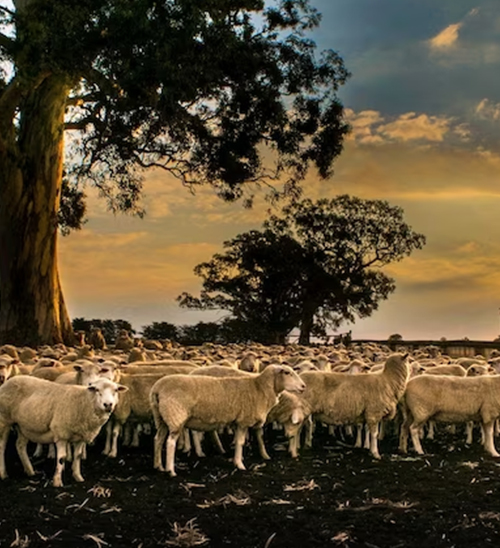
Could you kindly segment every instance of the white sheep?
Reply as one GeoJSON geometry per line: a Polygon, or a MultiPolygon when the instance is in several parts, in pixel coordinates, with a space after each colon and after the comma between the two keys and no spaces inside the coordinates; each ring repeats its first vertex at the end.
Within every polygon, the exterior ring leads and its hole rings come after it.
{"type": "Polygon", "coordinates": [[[415,450],[420,454],[424,454],[419,437],[419,429],[429,420],[453,423],[471,421],[477,421],[481,423],[484,435],[484,447],[493,456],[500,456],[496,450],[493,439],[494,421],[500,417],[500,376],[490,375],[470,377],[460,377],[423,375],[409,380],[402,402],[402,407],[404,418],[400,436],[400,450],[406,453],[408,433],[410,433],[415,450]]]}
{"type": "Polygon", "coordinates": [[[18,432],[16,447],[25,471],[30,476],[35,474],[28,456],[27,448],[28,441],[44,444],[55,443],[57,450],[56,470],[53,479],[53,484],[56,488],[62,486],[62,476],[68,443],[75,443],[75,448],[72,469],[74,479],[79,482],[84,481],[80,469],[81,454],[85,444],[93,441],[112,412],[118,400],[118,393],[128,389],[107,379],[99,379],[90,386],[64,385],[28,376],[19,376],[11,379],[0,388],[0,478],[4,480],[7,476],[5,461],[5,452],[9,433],[12,426],[16,424],[18,432]]]}
{"type": "Polygon", "coordinates": [[[245,469],[242,457],[242,450],[248,428],[263,426],[269,411],[276,403],[277,396],[284,390],[303,392],[305,384],[289,366],[270,366],[258,375],[246,378],[213,378],[209,376],[179,375],[165,377],[156,382],[151,391],[150,400],[157,432],[155,437],[154,458],[154,467],[160,470],[165,470],[162,463],[162,450],[168,432],[166,471],[175,476],[174,460],[177,441],[184,428],[206,431],[215,430],[227,425],[235,426],[235,445],[234,464],[241,470],[245,469]]]}
{"type": "MultiPolygon", "coordinates": [[[[313,418],[327,424],[342,425],[365,422],[368,426],[370,434],[370,452],[376,458],[380,458],[378,447],[378,431],[379,423],[384,419],[392,419],[396,414],[397,405],[403,394],[409,375],[409,368],[406,361],[407,354],[393,354],[386,360],[383,370],[377,373],[369,374],[356,374],[352,375],[340,373],[318,372],[308,372],[301,375],[307,386],[304,397],[311,407],[313,418]]],[[[311,445],[311,432],[307,439],[307,445],[311,445]]]]}

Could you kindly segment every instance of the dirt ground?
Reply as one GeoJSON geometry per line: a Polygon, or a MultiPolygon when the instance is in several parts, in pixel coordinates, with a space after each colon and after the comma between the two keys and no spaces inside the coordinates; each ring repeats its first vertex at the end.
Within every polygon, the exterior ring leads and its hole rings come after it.
{"type": "Polygon", "coordinates": [[[440,427],[436,441],[423,442],[428,454],[422,457],[398,455],[394,437],[381,441],[382,460],[376,462],[365,450],[352,448],[351,440],[339,441],[320,431],[312,450],[303,451],[299,460],[293,460],[287,455],[285,446],[278,434],[272,433],[266,442],[273,460],[263,463],[251,446],[244,449],[248,472],[235,471],[229,456],[216,455],[208,449],[206,458],[178,455],[178,477],[173,479],[152,469],[152,441],[145,436],[139,449],[124,448],[117,461],[101,457],[102,439],[90,450],[88,460],[81,466],[86,483],[76,484],[67,469],[64,488],[56,489],[49,485],[55,461],[34,461],[35,467],[40,473],[32,479],[25,478],[12,445],[9,449],[9,479],[0,483],[0,547],[136,547],[193,546],[249,548],[380,547],[474,547],[496,545],[500,542],[500,460],[487,456],[477,442],[471,447],[465,446],[463,432],[453,435],[440,427]]]}

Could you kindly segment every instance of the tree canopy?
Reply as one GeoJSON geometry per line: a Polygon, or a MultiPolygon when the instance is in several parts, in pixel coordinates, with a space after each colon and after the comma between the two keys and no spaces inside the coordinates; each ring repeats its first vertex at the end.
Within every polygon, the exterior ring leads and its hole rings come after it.
{"type": "Polygon", "coordinates": [[[281,342],[294,327],[300,327],[299,343],[308,344],[311,334],[324,334],[328,328],[338,328],[342,322],[369,316],[395,289],[395,280],[382,271],[382,267],[400,260],[425,244],[425,237],[415,232],[404,222],[402,209],[381,200],[364,200],[346,195],[330,199],[297,201],[283,209],[282,215],[272,215],[261,231],[250,231],[224,243],[225,252],[217,254],[209,261],[195,266],[195,273],[202,278],[202,290],[198,298],[185,292],[177,298],[181,306],[202,309],[217,308],[230,311],[233,317],[247,323],[257,335],[256,339],[265,342],[281,342]]]}
{"type": "Polygon", "coordinates": [[[0,74],[0,246],[4,259],[0,273],[0,341],[28,343],[71,341],[71,328],[62,293],[56,257],[58,222],[65,231],[78,227],[85,210],[83,193],[74,186],[87,182],[97,187],[111,209],[143,213],[140,202],[144,171],[151,167],[167,171],[186,185],[209,184],[226,200],[251,199],[255,185],[265,185],[274,196],[283,192],[297,196],[301,181],[312,165],[321,177],[328,177],[348,129],[336,92],[349,76],[338,53],[330,50],[317,55],[315,44],[306,36],[308,31],[319,24],[320,16],[307,0],[79,0],[14,0],[15,11],[0,5],[0,58],[5,68],[0,74]]]}

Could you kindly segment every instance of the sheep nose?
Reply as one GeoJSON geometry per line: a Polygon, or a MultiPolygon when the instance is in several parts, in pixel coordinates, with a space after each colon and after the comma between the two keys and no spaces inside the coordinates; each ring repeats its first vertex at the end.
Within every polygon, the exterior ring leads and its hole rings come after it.
{"type": "Polygon", "coordinates": [[[105,410],[108,411],[112,411],[113,405],[113,404],[109,402],[105,402],[103,405],[105,410]]]}

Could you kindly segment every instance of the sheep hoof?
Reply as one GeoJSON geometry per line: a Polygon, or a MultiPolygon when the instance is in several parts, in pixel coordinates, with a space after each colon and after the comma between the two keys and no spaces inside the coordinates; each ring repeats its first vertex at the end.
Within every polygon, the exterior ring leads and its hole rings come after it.
{"type": "Polygon", "coordinates": [[[176,472],[172,470],[173,471],[169,471],[170,475],[170,477],[175,477],[177,476],[176,472]]]}
{"type": "Polygon", "coordinates": [[[83,477],[80,475],[75,475],[73,476],[75,480],[75,481],[79,482],[83,482],[85,481],[83,477]]]}
{"type": "Polygon", "coordinates": [[[243,463],[235,463],[237,469],[244,471],[246,470],[246,468],[243,463]]]}
{"type": "Polygon", "coordinates": [[[53,487],[57,487],[56,488],[64,486],[63,485],[62,480],[59,478],[54,478],[53,483],[53,487]]]}
{"type": "Polygon", "coordinates": [[[107,454],[108,458],[115,458],[117,457],[117,453],[115,452],[110,452],[107,454]]]}

